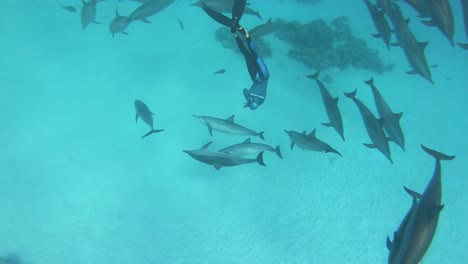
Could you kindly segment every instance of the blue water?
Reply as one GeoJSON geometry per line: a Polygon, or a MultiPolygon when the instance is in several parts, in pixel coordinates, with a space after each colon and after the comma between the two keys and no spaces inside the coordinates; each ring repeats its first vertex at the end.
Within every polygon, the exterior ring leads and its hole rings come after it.
{"type": "MultiPolygon", "coordinates": [[[[267,101],[257,112],[243,108],[242,88],[251,86],[243,58],[231,50],[223,48],[213,37],[218,26],[198,8],[189,6],[190,1],[178,1],[151,18],[151,24],[136,22],[127,29],[129,35],[110,36],[108,27],[117,6],[121,15],[129,14],[138,4],[133,2],[109,0],[98,5],[97,20],[103,24],[93,24],[82,31],[79,13],[69,13],[60,8],[61,4],[79,6],[79,1],[3,0],[0,15],[2,56],[0,62],[0,257],[15,253],[26,263],[120,263],[221,263],[226,264],[249,263],[386,263],[388,254],[384,239],[395,231],[411,204],[411,198],[402,190],[404,185],[422,193],[433,172],[435,160],[420,149],[420,143],[456,157],[454,161],[443,161],[443,208],[437,231],[423,263],[467,263],[468,201],[466,197],[468,160],[467,78],[468,52],[451,46],[438,30],[421,25],[414,11],[402,3],[403,14],[411,18],[410,25],[418,40],[430,41],[425,53],[430,65],[439,64],[432,70],[435,86],[417,75],[407,75],[408,64],[400,48],[387,51],[381,40],[369,36],[376,32],[364,3],[359,1],[323,0],[317,5],[301,5],[292,0],[274,1],[251,0],[251,6],[264,16],[304,22],[320,18],[329,21],[338,16],[348,16],[355,36],[366,40],[370,48],[379,50],[383,62],[396,65],[393,70],[384,74],[350,68],[345,70],[330,69],[320,74],[332,77],[333,83],[324,83],[334,96],[338,96],[344,122],[346,143],[334,131],[321,125],[327,119],[316,83],[303,77],[315,71],[287,57],[289,46],[272,36],[267,37],[274,51],[273,57],[265,59],[271,74],[267,101]],[[199,148],[208,141],[214,141],[211,148],[221,148],[246,138],[214,132],[213,138],[192,114],[228,117],[234,114],[238,123],[264,133],[268,144],[281,145],[284,161],[272,153],[265,153],[266,168],[253,164],[216,170],[189,157],[182,150],[199,148]],[[393,166],[380,152],[362,146],[369,141],[357,108],[342,92],[358,89],[357,96],[375,112],[371,90],[362,82],[371,76],[394,112],[404,112],[401,121],[407,144],[405,152],[391,143],[393,166]],[[318,137],[338,149],[344,156],[289,149],[290,140],[283,130],[310,131],[315,128],[318,137]],[[155,114],[155,128],[165,128],[164,132],[140,139],[149,129],[143,122],[135,124],[134,99],[143,100],[155,114]],[[226,68],[226,74],[213,76],[213,71],[226,68]],[[177,18],[183,21],[186,30],[180,30],[177,18]]],[[[450,1],[455,15],[455,41],[465,41],[459,1],[450,1]]],[[[252,16],[244,16],[243,22],[247,29],[264,22],[252,16]]]]}

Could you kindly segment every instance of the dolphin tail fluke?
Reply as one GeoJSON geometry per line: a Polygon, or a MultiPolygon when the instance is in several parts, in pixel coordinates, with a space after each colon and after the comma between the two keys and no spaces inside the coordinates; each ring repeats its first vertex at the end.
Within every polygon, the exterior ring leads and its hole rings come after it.
{"type": "Polygon", "coordinates": [[[262,16],[260,15],[259,11],[257,11],[254,13],[256,17],[257,16],[259,19],[263,20],[262,16]]]}
{"type": "Polygon", "coordinates": [[[307,78],[317,80],[319,76],[319,71],[315,72],[317,73],[311,74],[306,76],[307,78]]]}
{"type": "Polygon", "coordinates": [[[370,79],[364,82],[368,85],[371,86],[373,86],[374,85],[373,78],[370,79]]]}
{"type": "Polygon", "coordinates": [[[389,251],[390,251],[392,247],[392,243],[389,237],[387,236],[386,242],[386,246],[389,251]]]}
{"type": "Polygon", "coordinates": [[[428,148],[421,144],[422,149],[427,153],[432,156],[437,160],[452,160],[456,157],[454,156],[447,155],[442,153],[428,148]]]}
{"type": "Polygon", "coordinates": [[[354,99],[356,95],[357,91],[357,89],[356,89],[352,92],[348,93],[344,92],[344,95],[349,98],[354,99]]]}
{"type": "Polygon", "coordinates": [[[343,157],[341,153],[340,152],[336,150],[331,147],[325,152],[334,153],[342,157],[343,157]]]}
{"type": "Polygon", "coordinates": [[[263,151],[261,152],[257,155],[256,162],[261,165],[264,166],[266,166],[265,162],[264,164],[263,156],[264,152],[263,151]]]}
{"type": "Polygon", "coordinates": [[[468,43],[461,43],[459,42],[457,43],[459,47],[465,50],[468,50],[468,43]]]}
{"type": "Polygon", "coordinates": [[[264,132],[262,131],[263,132],[259,132],[258,135],[262,140],[265,140],[264,136],[264,132]]]}
{"type": "Polygon", "coordinates": [[[158,133],[164,131],[164,129],[159,129],[157,130],[152,130],[147,133],[146,134],[141,137],[144,138],[152,134],[158,133]]]}
{"type": "Polygon", "coordinates": [[[283,159],[282,154],[280,149],[280,145],[279,145],[275,148],[275,152],[279,158],[283,159]]]}

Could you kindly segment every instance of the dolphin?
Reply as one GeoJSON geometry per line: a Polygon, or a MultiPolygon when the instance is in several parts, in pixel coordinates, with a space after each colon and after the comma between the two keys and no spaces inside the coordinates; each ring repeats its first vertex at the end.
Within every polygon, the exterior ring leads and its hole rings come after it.
{"type": "Polygon", "coordinates": [[[164,9],[174,2],[176,1],[174,0],[152,0],[143,4],[136,9],[131,13],[129,17],[131,21],[140,20],[146,23],[150,23],[150,22],[147,18],[152,16],[164,9]]]}
{"type": "Polygon", "coordinates": [[[405,2],[409,5],[415,10],[419,13],[419,17],[426,17],[428,16],[428,12],[426,6],[424,2],[426,0],[404,0],[404,2],[405,2]]]}
{"type": "Polygon", "coordinates": [[[109,30],[112,35],[113,38],[115,34],[120,33],[127,35],[129,34],[125,32],[125,31],[130,23],[131,21],[129,17],[125,16],[120,16],[118,11],[116,8],[116,16],[110,24],[109,26],[109,30]]]}
{"type": "Polygon", "coordinates": [[[399,249],[404,232],[406,229],[409,220],[415,211],[417,205],[418,199],[420,199],[422,195],[405,187],[404,186],[405,191],[412,197],[412,204],[410,208],[403,219],[398,228],[394,233],[393,238],[393,242],[388,236],[386,240],[386,246],[389,251],[388,264],[399,264],[395,262],[395,256],[398,255],[399,249]]]}
{"type": "Polygon", "coordinates": [[[346,96],[354,101],[359,110],[369,137],[372,143],[370,144],[363,144],[369,148],[377,148],[393,165],[390,149],[387,138],[383,129],[382,120],[377,119],[367,106],[366,106],[359,100],[355,98],[356,93],[357,89],[350,93],[344,93],[346,96]]]}
{"type": "Polygon", "coordinates": [[[208,147],[212,142],[208,142],[208,143],[204,145],[201,149],[195,150],[182,150],[196,160],[206,164],[213,165],[218,171],[221,167],[236,166],[256,162],[261,165],[265,166],[263,159],[263,151],[258,154],[256,159],[251,159],[243,158],[239,156],[226,153],[218,151],[209,150],[208,147]]]}
{"type": "Polygon", "coordinates": [[[314,151],[321,152],[329,153],[329,152],[337,154],[342,157],[342,154],[336,150],[326,143],[320,140],[316,136],[316,128],[310,134],[306,134],[306,130],[302,133],[294,131],[283,130],[287,133],[291,140],[291,146],[290,144],[291,151],[295,145],[296,145],[304,150],[314,151]]]}
{"type": "Polygon", "coordinates": [[[283,24],[284,23],[278,22],[272,22],[271,18],[265,23],[257,26],[251,29],[249,32],[250,35],[257,38],[263,37],[276,32],[282,28],[283,24]]]}
{"type": "MultiPolygon", "coordinates": [[[[465,35],[468,40],[468,0],[461,0],[462,11],[464,23],[465,35]]],[[[458,42],[457,44],[463,49],[468,50],[468,43],[464,43],[458,42]]]]}
{"type": "Polygon", "coordinates": [[[152,134],[157,133],[164,131],[164,129],[155,130],[153,127],[153,117],[154,115],[147,106],[143,102],[139,100],[135,100],[134,104],[136,111],[136,116],[135,118],[137,123],[139,116],[149,127],[150,125],[151,130],[149,132],[142,136],[142,138],[144,138],[152,134]]]}
{"type": "Polygon", "coordinates": [[[410,74],[418,74],[429,81],[433,84],[432,77],[424,52],[428,42],[418,42],[411,31],[408,25],[409,21],[404,19],[399,7],[395,5],[395,6],[392,10],[391,20],[394,27],[395,35],[398,41],[398,45],[401,46],[408,61],[413,70],[406,73],[410,74]]]}
{"type": "Polygon", "coordinates": [[[101,24],[102,23],[96,21],[96,6],[97,2],[106,1],[104,0],[90,0],[86,2],[82,0],[83,6],[81,12],[81,21],[83,29],[85,29],[89,24],[93,23],[97,24],[101,24]]]}
{"type": "Polygon", "coordinates": [[[422,149],[428,154],[435,158],[435,167],[433,175],[417,204],[409,218],[402,236],[398,251],[394,258],[394,263],[419,263],[427,251],[435,234],[440,213],[444,206],[441,202],[441,160],[453,160],[456,156],[450,156],[428,148],[421,144],[422,149]]]}
{"type": "Polygon", "coordinates": [[[319,87],[322,98],[323,103],[325,107],[326,112],[329,119],[329,123],[321,123],[327,127],[333,127],[343,140],[345,141],[343,129],[343,125],[341,113],[338,107],[338,97],[333,98],[327,89],[323,84],[318,78],[319,76],[319,72],[315,72],[317,73],[306,76],[307,78],[314,79],[319,87]]]}
{"type": "Polygon", "coordinates": [[[364,0],[372,19],[375,26],[377,30],[378,34],[373,34],[372,36],[379,38],[383,38],[382,39],[387,47],[387,49],[390,49],[391,31],[389,24],[385,17],[384,12],[379,10],[375,5],[369,2],[369,0],[364,0]]]}
{"type": "Polygon", "coordinates": [[[202,116],[192,115],[197,118],[208,127],[209,132],[212,137],[213,133],[213,130],[228,134],[235,135],[253,136],[257,136],[264,140],[264,132],[256,132],[250,129],[235,123],[234,118],[235,116],[233,115],[226,119],[216,118],[217,117],[202,116]]]}
{"type": "Polygon", "coordinates": [[[422,21],[424,25],[430,26],[434,26],[438,28],[447,38],[452,46],[454,46],[453,35],[454,37],[454,20],[453,16],[452,9],[448,0],[424,0],[426,8],[427,8],[428,14],[431,20],[427,21],[422,21]]]}
{"type": "MultiPolygon", "coordinates": [[[[215,1],[211,2],[204,0],[202,1],[197,1],[190,5],[197,7],[203,7],[204,4],[210,8],[211,9],[219,13],[231,13],[233,8],[233,4],[225,1],[215,1]]],[[[247,6],[246,5],[243,14],[247,14],[256,16],[260,19],[262,19],[260,13],[247,6]]]]}
{"type": "MultiPolygon", "coordinates": [[[[383,11],[382,12],[388,15],[390,15],[393,7],[392,4],[393,3],[389,0],[377,0],[375,6],[379,8],[383,11]]],[[[364,1],[368,2],[367,0],[364,1]]]]}
{"type": "Polygon", "coordinates": [[[371,88],[373,93],[374,99],[379,116],[382,120],[383,124],[383,127],[387,134],[390,140],[394,142],[404,150],[405,150],[405,140],[400,124],[400,120],[402,116],[403,112],[397,113],[393,113],[392,111],[381,94],[375,86],[372,78],[364,83],[368,84],[371,88]]]}
{"type": "Polygon", "coordinates": [[[259,152],[266,151],[275,152],[279,158],[283,159],[280,149],[279,145],[275,148],[269,145],[261,143],[252,143],[250,139],[251,138],[247,138],[244,142],[232,145],[219,150],[221,152],[222,152],[238,156],[242,156],[259,153],[259,152]]]}

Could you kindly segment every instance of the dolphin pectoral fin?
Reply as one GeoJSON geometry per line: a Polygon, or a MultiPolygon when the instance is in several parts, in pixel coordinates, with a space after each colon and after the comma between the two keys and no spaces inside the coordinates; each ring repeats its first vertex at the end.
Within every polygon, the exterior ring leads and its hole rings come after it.
{"type": "Polygon", "coordinates": [[[265,162],[264,164],[263,156],[264,152],[263,151],[261,152],[257,155],[256,162],[261,165],[264,166],[266,166],[265,162]]]}
{"type": "Polygon", "coordinates": [[[459,42],[457,43],[459,47],[465,50],[468,50],[468,43],[463,43],[459,42]]]}
{"type": "Polygon", "coordinates": [[[334,153],[342,157],[343,157],[341,153],[338,151],[330,147],[330,149],[325,152],[328,153],[334,153]]]}
{"type": "Polygon", "coordinates": [[[431,217],[435,217],[438,216],[444,207],[444,205],[436,205],[432,207],[430,211],[431,217]]]}
{"type": "Polygon", "coordinates": [[[390,251],[392,247],[392,243],[389,237],[387,235],[386,242],[386,246],[389,251],[390,251]]]}
{"type": "Polygon", "coordinates": [[[416,70],[412,70],[410,71],[404,72],[411,75],[417,74],[416,70]]]}
{"type": "Polygon", "coordinates": [[[143,18],[139,20],[141,20],[141,21],[148,24],[151,23],[150,21],[145,18],[143,18]]]}
{"type": "Polygon", "coordinates": [[[147,133],[146,134],[141,137],[144,138],[152,134],[158,133],[164,131],[164,129],[160,129],[158,130],[152,130],[147,133]]]}
{"type": "Polygon", "coordinates": [[[262,131],[263,132],[259,132],[258,135],[262,140],[265,140],[264,136],[264,132],[262,131]]]}
{"type": "Polygon", "coordinates": [[[97,24],[102,24],[102,23],[97,21],[93,21],[92,23],[97,24]]]}
{"type": "Polygon", "coordinates": [[[209,133],[212,137],[213,135],[213,131],[211,126],[208,126],[209,133]]]}
{"type": "Polygon", "coordinates": [[[377,38],[381,38],[381,35],[379,34],[370,34],[374,37],[377,38]]]}
{"type": "Polygon", "coordinates": [[[217,165],[212,165],[216,168],[215,169],[219,171],[220,170],[222,166],[215,164],[217,165]]]}
{"type": "Polygon", "coordinates": [[[373,144],[362,143],[364,144],[363,145],[369,148],[371,148],[372,149],[377,147],[373,144]]]}
{"type": "Polygon", "coordinates": [[[420,21],[425,25],[430,27],[434,27],[435,25],[433,21],[432,20],[426,21],[428,20],[422,20],[424,21],[420,21]]]}
{"type": "Polygon", "coordinates": [[[135,119],[137,123],[139,115],[137,111],[135,118],[135,119]]]}
{"type": "Polygon", "coordinates": [[[204,145],[203,145],[201,149],[207,149],[212,143],[212,141],[209,142],[204,145]]]}
{"type": "Polygon", "coordinates": [[[332,124],[330,123],[322,123],[323,126],[328,127],[332,127],[332,124]]]}
{"type": "Polygon", "coordinates": [[[291,142],[290,147],[291,150],[293,150],[295,144],[293,143],[295,142],[291,142]]]}
{"type": "Polygon", "coordinates": [[[275,148],[275,152],[279,158],[280,157],[282,159],[283,159],[282,154],[280,149],[280,145],[279,145],[275,148]]]}
{"type": "Polygon", "coordinates": [[[123,33],[121,34],[128,35],[128,33],[124,31],[120,33],[123,33]]]}

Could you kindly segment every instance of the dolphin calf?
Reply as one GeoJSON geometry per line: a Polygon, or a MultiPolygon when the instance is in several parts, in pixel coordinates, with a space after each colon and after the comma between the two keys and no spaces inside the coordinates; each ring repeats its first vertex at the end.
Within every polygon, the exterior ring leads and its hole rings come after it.
{"type": "Polygon", "coordinates": [[[218,170],[223,167],[236,166],[256,162],[261,165],[265,166],[263,159],[263,151],[258,154],[256,159],[251,159],[243,158],[239,156],[230,154],[224,152],[209,150],[208,147],[212,142],[208,142],[208,143],[204,145],[201,149],[193,150],[182,150],[196,160],[200,161],[200,162],[214,166],[218,170]]]}
{"type": "Polygon", "coordinates": [[[146,23],[150,23],[150,22],[147,18],[152,16],[164,9],[174,2],[176,1],[174,0],[151,0],[141,5],[131,13],[129,17],[131,21],[140,20],[146,23]]]}
{"type": "Polygon", "coordinates": [[[369,137],[372,143],[370,144],[363,144],[369,148],[377,148],[393,165],[390,149],[387,138],[383,129],[382,122],[381,120],[377,119],[367,106],[366,106],[359,100],[355,97],[357,89],[350,93],[345,93],[346,96],[354,101],[359,110],[369,137]]]}
{"type": "Polygon", "coordinates": [[[257,153],[266,151],[275,152],[278,157],[283,158],[280,150],[280,146],[275,147],[275,148],[269,145],[261,143],[252,143],[250,139],[251,138],[247,138],[244,142],[237,144],[232,145],[219,150],[221,152],[222,152],[238,156],[244,156],[252,154],[257,154],[257,153]]]}
{"type": "Polygon", "coordinates": [[[433,175],[420,198],[416,207],[412,211],[403,233],[397,254],[395,254],[393,263],[418,263],[422,260],[430,245],[435,234],[440,213],[444,206],[441,203],[441,160],[453,160],[456,156],[450,156],[428,148],[421,144],[422,149],[428,154],[435,158],[435,167],[433,175]]]}
{"type": "Polygon", "coordinates": [[[116,16],[112,21],[109,26],[109,30],[112,35],[113,38],[115,34],[120,33],[127,35],[129,34],[124,31],[127,29],[127,28],[131,21],[129,17],[125,16],[120,16],[118,11],[116,8],[116,16]]]}
{"type": "Polygon", "coordinates": [[[143,102],[139,100],[135,100],[134,104],[136,111],[136,123],[140,117],[151,129],[149,132],[142,136],[142,138],[144,138],[152,134],[157,133],[164,131],[164,129],[155,130],[153,127],[153,117],[154,115],[147,106],[143,102]]]}
{"type": "Polygon", "coordinates": [[[217,117],[202,116],[192,115],[197,118],[208,127],[209,132],[212,137],[213,133],[213,130],[224,133],[234,135],[257,136],[264,140],[264,132],[256,132],[250,129],[235,123],[234,119],[234,115],[233,115],[226,119],[216,118],[217,117]]]}
{"type": "Polygon", "coordinates": [[[364,0],[372,19],[375,26],[377,30],[378,34],[371,35],[378,38],[382,38],[388,50],[390,49],[391,31],[389,24],[385,16],[384,12],[380,10],[373,4],[368,0],[364,0]]]}
{"type": "Polygon", "coordinates": [[[399,7],[395,5],[395,6],[392,10],[391,20],[394,28],[395,35],[398,41],[398,45],[401,46],[408,61],[413,70],[406,73],[411,74],[418,74],[429,81],[433,84],[432,77],[424,52],[428,42],[418,42],[411,31],[408,25],[409,20],[405,20],[403,16],[399,7]]]}
{"type": "Polygon", "coordinates": [[[328,90],[318,78],[319,76],[319,72],[315,72],[317,73],[306,76],[307,78],[314,79],[319,87],[322,99],[327,115],[329,119],[329,123],[321,123],[325,126],[329,127],[333,127],[343,140],[345,141],[344,135],[342,118],[341,113],[338,107],[338,97],[334,98],[331,95],[328,90]]]}
{"type": "Polygon", "coordinates": [[[425,5],[427,9],[429,17],[432,19],[428,21],[422,21],[425,25],[430,26],[434,26],[438,28],[447,38],[452,46],[454,46],[453,35],[454,37],[454,20],[453,16],[452,9],[448,0],[424,0],[425,5]]]}
{"type": "Polygon", "coordinates": [[[397,256],[400,248],[402,238],[408,224],[409,220],[415,211],[417,205],[418,199],[420,199],[422,195],[411,190],[405,187],[404,186],[405,191],[412,197],[412,204],[410,208],[403,219],[398,228],[393,235],[393,241],[387,236],[386,242],[386,246],[389,251],[388,263],[391,264],[399,264],[395,262],[395,256],[397,256]]]}
{"type": "Polygon", "coordinates": [[[371,88],[373,93],[374,99],[379,116],[382,119],[383,127],[387,134],[390,140],[394,142],[404,150],[405,150],[405,140],[400,124],[400,120],[403,113],[393,113],[392,111],[381,94],[375,86],[372,78],[364,83],[368,84],[371,88]]]}
{"type": "Polygon", "coordinates": [[[302,133],[294,131],[283,130],[287,133],[291,140],[291,146],[290,144],[291,151],[295,145],[296,145],[304,150],[314,151],[321,152],[329,153],[329,152],[337,154],[342,157],[342,154],[336,150],[326,143],[320,140],[316,136],[316,128],[310,134],[306,134],[306,130],[302,133]]]}
{"type": "Polygon", "coordinates": [[[107,1],[105,0],[90,0],[86,2],[82,0],[83,6],[81,12],[81,21],[83,29],[85,29],[89,24],[93,23],[97,24],[101,24],[102,23],[96,21],[96,6],[97,2],[107,1]]]}

